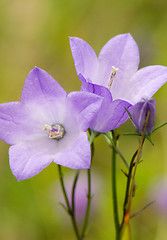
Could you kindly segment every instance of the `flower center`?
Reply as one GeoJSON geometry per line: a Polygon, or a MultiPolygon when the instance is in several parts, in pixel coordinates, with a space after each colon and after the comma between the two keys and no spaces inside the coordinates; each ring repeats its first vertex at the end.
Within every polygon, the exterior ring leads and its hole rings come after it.
{"type": "Polygon", "coordinates": [[[65,134],[65,130],[63,126],[60,124],[50,125],[44,124],[46,125],[43,125],[42,129],[46,131],[49,135],[49,138],[53,138],[54,139],[59,140],[63,138],[65,134]]]}
{"type": "Polygon", "coordinates": [[[114,68],[116,67],[112,66],[112,71],[109,79],[108,84],[107,86],[110,91],[111,89],[111,88],[113,81],[114,80],[116,76],[116,72],[117,72],[119,68],[114,68]]]}

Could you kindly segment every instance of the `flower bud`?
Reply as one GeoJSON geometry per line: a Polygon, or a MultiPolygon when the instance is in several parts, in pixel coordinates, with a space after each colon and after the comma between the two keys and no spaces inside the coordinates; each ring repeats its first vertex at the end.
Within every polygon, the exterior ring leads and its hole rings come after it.
{"type": "Polygon", "coordinates": [[[132,107],[131,114],[132,120],[137,130],[141,135],[142,133],[145,125],[147,114],[149,113],[148,121],[146,126],[145,135],[150,134],[153,130],[153,128],[155,124],[155,114],[156,110],[155,103],[155,99],[151,98],[153,99],[144,99],[141,101],[137,103],[132,107]]]}

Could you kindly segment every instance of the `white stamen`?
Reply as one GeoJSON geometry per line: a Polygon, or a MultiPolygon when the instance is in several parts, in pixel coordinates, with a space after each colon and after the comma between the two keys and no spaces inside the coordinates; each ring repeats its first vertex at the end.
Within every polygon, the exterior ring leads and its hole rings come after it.
{"type": "Polygon", "coordinates": [[[111,89],[111,88],[113,81],[114,80],[116,76],[116,72],[117,72],[119,68],[114,68],[116,67],[112,66],[112,71],[108,82],[108,86],[107,86],[110,91],[111,89]]]}
{"type": "Polygon", "coordinates": [[[44,125],[43,125],[42,129],[46,131],[49,135],[49,138],[57,139],[58,140],[62,138],[63,138],[64,134],[65,134],[65,130],[63,126],[59,124],[52,125],[52,126],[46,124],[44,125]]]}

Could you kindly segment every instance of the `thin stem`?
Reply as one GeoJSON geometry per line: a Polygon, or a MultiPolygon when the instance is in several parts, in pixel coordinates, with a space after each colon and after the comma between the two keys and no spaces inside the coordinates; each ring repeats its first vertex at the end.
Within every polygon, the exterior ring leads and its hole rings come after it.
{"type": "Polygon", "coordinates": [[[135,183],[135,178],[138,162],[139,164],[140,156],[142,148],[145,138],[145,132],[149,117],[150,112],[148,112],[146,118],[145,123],[142,134],[140,141],[139,147],[137,152],[136,159],[133,172],[132,177],[130,190],[128,199],[126,211],[124,215],[124,220],[123,224],[127,224],[129,221],[130,217],[131,205],[134,191],[135,183]]]}
{"type": "Polygon", "coordinates": [[[88,187],[87,200],[88,198],[87,203],[87,207],[85,217],[83,226],[81,235],[81,239],[83,239],[85,237],[85,233],[87,228],[90,211],[91,203],[91,169],[89,169],[87,170],[88,182],[88,187]]]}
{"type": "Polygon", "coordinates": [[[71,202],[72,204],[72,211],[75,216],[75,192],[77,181],[79,176],[79,172],[78,170],[74,179],[72,190],[71,202]]]}
{"type": "MultiPolygon", "coordinates": [[[[120,228],[118,212],[117,196],[116,181],[116,151],[115,147],[113,147],[112,156],[112,187],[113,203],[113,207],[114,219],[116,234],[116,240],[119,240],[120,238],[120,228]]],[[[113,136],[113,140],[114,146],[116,146],[116,142],[114,134],[114,131],[112,131],[113,136]]]]}
{"type": "Polygon", "coordinates": [[[140,155],[142,148],[145,137],[144,138],[146,127],[148,122],[149,116],[149,112],[148,112],[145,123],[141,138],[138,151],[137,153],[136,160],[133,172],[130,191],[129,198],[128,207],[129,213],[130,211],[131,205],[133,194],[135,182],[135,176],[137,168],[138,162],[139,164],[140,155]]]}
{"type": "Polygon", "coordinates": [[[138,149],[134,154],[132,158],[130,163],[129,172],[127,176],[127,182],[125,196],[124,204],[123,211],[124,209],[122,224],[121,223],[121,228],[122,228],[124,221],[127,210],[127,207],[129,195],[130,184],[132,175],[132,171],[134,166],[134,161],[138,151],[138,149]]]}
{"type": "Polygon", "coordinates": [[[110,132],[105,133],[103,135],[109,140],[111,147],[115,149],[115,150],[121,158],[128,169],[129,169],[129,165],[122,153],[119,151],[118,147],[114,144],[112,136],[110,132]]]}
{"type": "Polygon", "coordinates": [[[70,215],[70,208],[71,210],[70,206],[66,191],[64,184],[63,175],[62,170],[60,165],[58,165],[58,169],[60,182],[64,197],[66,203],[67,209],[70,215]]]}
{"type": "Polygon", "coordinates": [[[131,215],[130,214],[130,218],[132,218],[136,216],[137,215],[142,212],[156,202],[155,201],[154,199],[153,201],[152,201],[146,205],[141,209],[131,215]]]}
{"type": "Polygon", "coordinates": [[[76,221],[73,209],[71,209],[69,201],[67,195],[64,183],[64,181],[61,167],[59,164],[58,166],[59,177],[60,181],[62,190],[66,204],[67,210],[71,218],[72,223],[75,233],[77,240],[81,240],[78,229],[76,222],[76,221]]]}
{"type": "MultiPolygon", "coordinates": [[[[87,170],[88,184],[87,202],[87,207],[84,220],[81,236],[81,240],[85,237],[88,224],[89,217],[90,213],[91,201],[92,200],[91,193],[91,166],[90,169],[87,170]]],[[[93,131],[91,131],[91,134],[89,142],[90,142],[91,152],[91,162],[92,164],[92,160],[94,155],[94,146],[93,142],[94,138],[98,135],[93,131]]]]}
{"type": "Polygon", "coordinates": [[[121,153],[117,147],[116,146],[116,151],[119,155],[128,169],[129,169],[129,165],[122,153],[121,153]]]}

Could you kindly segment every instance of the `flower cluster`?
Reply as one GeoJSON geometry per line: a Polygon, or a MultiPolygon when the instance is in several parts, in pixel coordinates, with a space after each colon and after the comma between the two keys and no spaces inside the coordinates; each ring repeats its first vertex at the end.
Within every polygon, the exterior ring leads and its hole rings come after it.
{"type": "Polygon", "coordinates": [[[149,100],[145,102],[139,102],[144,98],[150,99],[155,92],[167,81],[167,67],[161,66],[150,66],[138,70],[139,60],[139,51],[136,43],[130,34],[121,34],[111,39],[102,49],[97,57],[93,49],[84,40],[77,38],[70,38],[70,44],[77,74],[82,83],[81,91],[68,93],[46,72],[36,67],[29,73],[24,85],[21,97],[21,102],[15,102],[5,103],[0,105],[0,138],[4,141],[11,145],[9,152],[9,158],[11,170],[17,179],[21,180],[29,178],[37,174],[52,162],[64,166],[75,169],[84,169],[90,167],[91,155],[90,146],[86,132],[89,128],[98,132],[106,132],[117,128],[129,118],[126,108],[131,112],[137,129],[141,133],[147,112],[150,111],[150,116],[148,124],[147,133],[151,132],[154,125],[154,119],[155,111],[154,100],[149,100]]]}

